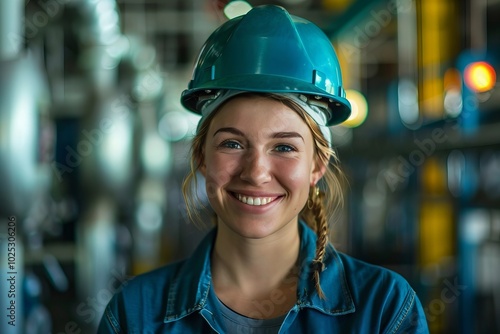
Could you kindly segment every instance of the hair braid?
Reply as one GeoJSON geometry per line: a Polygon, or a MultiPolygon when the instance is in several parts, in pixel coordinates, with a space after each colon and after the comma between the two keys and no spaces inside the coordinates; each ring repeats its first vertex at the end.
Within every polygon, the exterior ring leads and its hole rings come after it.
{"type": "Polygon", "coordinates": [[[316,249],[316,254],[314,259],[312,262],[314,282],[315,282],[315,287],[320,298],[325,300],[325,296],[320,285],[320,274],[323,270],[324,266],[323,260],[326,252],[326,247],[328,243],[328,225],[323,203],[325,195],[318,187],[313,187],[311,190],[308,202],[308,208],[312,216],[314,217],[311,223],[315,223],[313,228],[316,232],[317,236],[316,249]]]}

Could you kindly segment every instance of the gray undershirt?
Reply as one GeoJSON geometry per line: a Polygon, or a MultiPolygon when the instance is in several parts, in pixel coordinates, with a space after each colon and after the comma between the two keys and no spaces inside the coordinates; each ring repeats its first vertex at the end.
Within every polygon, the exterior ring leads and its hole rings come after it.
{"type": "Polygon", "coordinates": [[[217,298],[218,303],[223,317],[222,321],[223,321],[226,328],[226,333],[231,334],[277,334],[287,314],[271,319],[255,319],[244,316],[234,311],[228,307],[217,298]]]}

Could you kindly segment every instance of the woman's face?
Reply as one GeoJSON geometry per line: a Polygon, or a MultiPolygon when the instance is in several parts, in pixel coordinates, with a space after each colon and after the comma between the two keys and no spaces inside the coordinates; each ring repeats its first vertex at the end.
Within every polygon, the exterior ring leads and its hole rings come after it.
{"type": "Polygon", "coordinates": [[[251,238],[262,238],[272,235],[286,227],[293,228],[296,224],[298,215],[308,199],[309,190],[323,175],[325,167],[316,165],[312,134],[307,125],[296,112],[278,101],[263,97],[240,96],[227,101],[213,118],[209,127],[204,147],[204,158],[200,169],[206,179],[207,192],[211,205],[218,216],[220,223],[242,237],[251,238]]]}

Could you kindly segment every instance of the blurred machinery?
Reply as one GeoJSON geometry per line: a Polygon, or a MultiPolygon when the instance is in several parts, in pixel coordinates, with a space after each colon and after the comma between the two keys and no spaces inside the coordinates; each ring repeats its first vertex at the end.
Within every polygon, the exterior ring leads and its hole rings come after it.
{"type": "Polygon", "coordinates": [[[9,322],[4,318],[0,325],[0,333],[25,333],[25,317],[28,321],[35,318],[37,314],[42,315],[39,324],[42,328],[48,328],[51,319],[42,316],[48,312],[43,306],[37,304],[38,293],[32,289],[25,292],[25,283],[35,282],[25,278],[24,271],[25,234],[37,235],[40,231],[39,220],[44,215],[39,211],[46,208],[46,198],[50,185],[51,176],[49,162],[53,140],[53,127],[49,117],[50,97],[47,88],[46,76],[42,69],[43,55],[36,50],[24,49],[24,28],[22,23],[24,15],[24,1],[3,1],[0,5],[0,180],[2,190],[0,197],[0,278],[2,282],[0,286],[1,308],[9,311],[9,322]],[[24,224],[25,220],[36,224],[24,224]]]}
{"type": "Polygon", "coordinates": [[[498,320],[500,286],[498,260],[500,256],[499,214],[500,198],[495,188],[499,179],[497,166],[500,149],[498,101],[500,97],[496,75],[499,56],[498,36],[500,28],[495,18],[500,8],[498,2],[420,0],[416,1],[372,1],[362,7],[355,4],[337,21],[332,24],[331,31],[339,31],[334,40],[343,63],[348,86],[366,93],[370,111],[363,125],[350,131],[352,139],[338,148],[351,181],[348,233],[351,239],[346,251],[366,260],[392,268],[405,276],[418,292],[432,333],[500,333],[498,320]],[[348,16],[354,12],[359,9],[355,19],[348,16]]]}
{"type": "MultiPolygon", "coordinates": [[[[115,1],[46,2],[28,3],[18,0],[1,2],[0,37],[0,182],[3,190],[0,196],[2,259],[1,263],[2,282],[8,272],[6,253],[8,241],[7,217],[16,217],[16,307],[17,327],[1,321],[0,333],[48,333],[57,328],[94,328],[112,292],[109,287],[117,288],[126,279],[125,272],[129,272],[132,247],[130,231],[134,230],[140,238],[143,225],[148,234],[140,239],[149,248],[136,244],[137,264],[146,259],[150,263],[145,269],[158,265],[161,255],[159,230],[165,213],[165,179],[169,172],[171,160],[169,144],[158,135],[158,109],[163,98],[164,80],[154,49],[146,45],[138,38],[125,36],[121,32],[118,8],[115,1]],[[47,303],[49,294],[57,296],[63,302],[58,304],[47,303]],[[142,153],[145,144],[152,152],[142,153]]],[[[2,284],[2,307],[7,310],[9,300],[2,284]]]]}

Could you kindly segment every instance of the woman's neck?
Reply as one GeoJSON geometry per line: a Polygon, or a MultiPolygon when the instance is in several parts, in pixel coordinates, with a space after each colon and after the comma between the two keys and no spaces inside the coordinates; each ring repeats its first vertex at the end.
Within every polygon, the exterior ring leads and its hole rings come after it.
{"type": "Polygon", "coordinates": [[[243,298],[257,298],[269,295],[272,291],[281,287],[285,284],[296,283],[292,276],[298,258],[300,243],[298,224],[292,224],[263,239],[253,239],[245,238],[235,233],[221,222],[218,227],[215,244],[212,255],[212,273],[215,289],[218,295],[231,291],[236,292],[243,298]]]}

